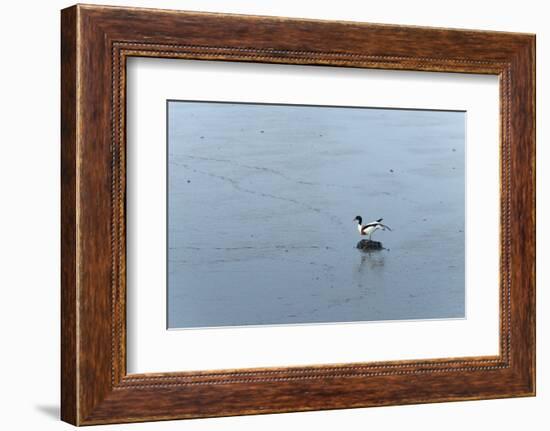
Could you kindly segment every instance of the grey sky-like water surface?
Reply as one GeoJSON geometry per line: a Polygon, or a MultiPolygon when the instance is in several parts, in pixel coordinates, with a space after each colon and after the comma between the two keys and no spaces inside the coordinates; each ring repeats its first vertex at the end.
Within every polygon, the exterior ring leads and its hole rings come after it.
{"type": "Polygon", "coordinates": [[[448,318],[465,317],[465,112],[169,101],[168,110],[168,328],[176,328],[448,318]],[[353,218],[359,214],[367,222],[382,218],[392,231],[377,231],[372,238],[382,242],[385,250],[364,252],[355,248],[360,238],[353,218]]]}

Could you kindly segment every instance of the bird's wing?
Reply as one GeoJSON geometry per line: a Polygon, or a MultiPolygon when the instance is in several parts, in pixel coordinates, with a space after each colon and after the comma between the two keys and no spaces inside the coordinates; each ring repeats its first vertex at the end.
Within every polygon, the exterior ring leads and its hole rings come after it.
{"type": "Polygon", "coordinates": [[[379,218],[381,219],[379,219],[375,221],[379,223],[383,221],[383,218],[379,218]]]}
{"type": "Polygon", "coordinates": [[[379,223],[375,222],[371,223],[369,223],[363,226],[361,230],[362,233],[364,233],[368,230],[366,229],[377,229],[375,228],[379,227],[379,223]]]}
{"type": "Polygon", "coordinates": [[[378,221],[374,222],[371,222],[363,226],[362,231],[364,231],[368,228],[371,227],[380,228],[386,230],[392,231],[392,229],[388,226],[383,224],[378,221]]]}
{"type": "Polygon", "coordinates": [[[366,224],[366,225],[363,226],[363,228],[372,227],[380,225],[381,224],[377,221],[373,222],[371,222],[366,224]]]}

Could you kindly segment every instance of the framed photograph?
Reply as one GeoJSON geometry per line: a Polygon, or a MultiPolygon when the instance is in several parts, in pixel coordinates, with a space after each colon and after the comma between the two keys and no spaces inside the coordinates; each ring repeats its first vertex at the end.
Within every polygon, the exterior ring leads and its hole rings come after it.
{"type": "Polygon", "coordinates": [[[61,44],[62,52],[62,287],[62,420],[83,425],[528,396],[535,395],[535,35],[525,34],[82,5],[62,10],[61,44]]]}

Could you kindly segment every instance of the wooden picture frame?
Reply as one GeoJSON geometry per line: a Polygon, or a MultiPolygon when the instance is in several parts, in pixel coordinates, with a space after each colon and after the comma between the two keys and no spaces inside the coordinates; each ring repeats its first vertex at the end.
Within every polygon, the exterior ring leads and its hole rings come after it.
{"type": "Polygon", "coordinates": [[[61,419],[75,425],[83,425],[405,404],[527,396],[535,395],[535,36],[527,34],[384,25],[112,7],[78,5],[62,10],[61,177],[62,238],[61,419]],[[129,56],[135,56],[403,70],[491,74],[500,76],[501,166],[500,355],[492,357],[473,357],[277,368],[145,374],[126,374],[125,151],[125,64],[129,56]]]}

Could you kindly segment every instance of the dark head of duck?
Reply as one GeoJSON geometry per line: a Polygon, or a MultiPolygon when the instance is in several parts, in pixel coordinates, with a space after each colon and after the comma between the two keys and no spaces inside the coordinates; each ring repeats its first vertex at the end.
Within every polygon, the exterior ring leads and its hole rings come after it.
{"type": "Polygon", "coordinates": [[[353,221],[357,221],[359,223],[357,224],[362,224],[362,217],[360,216],[356,216],[353,221]]]}

